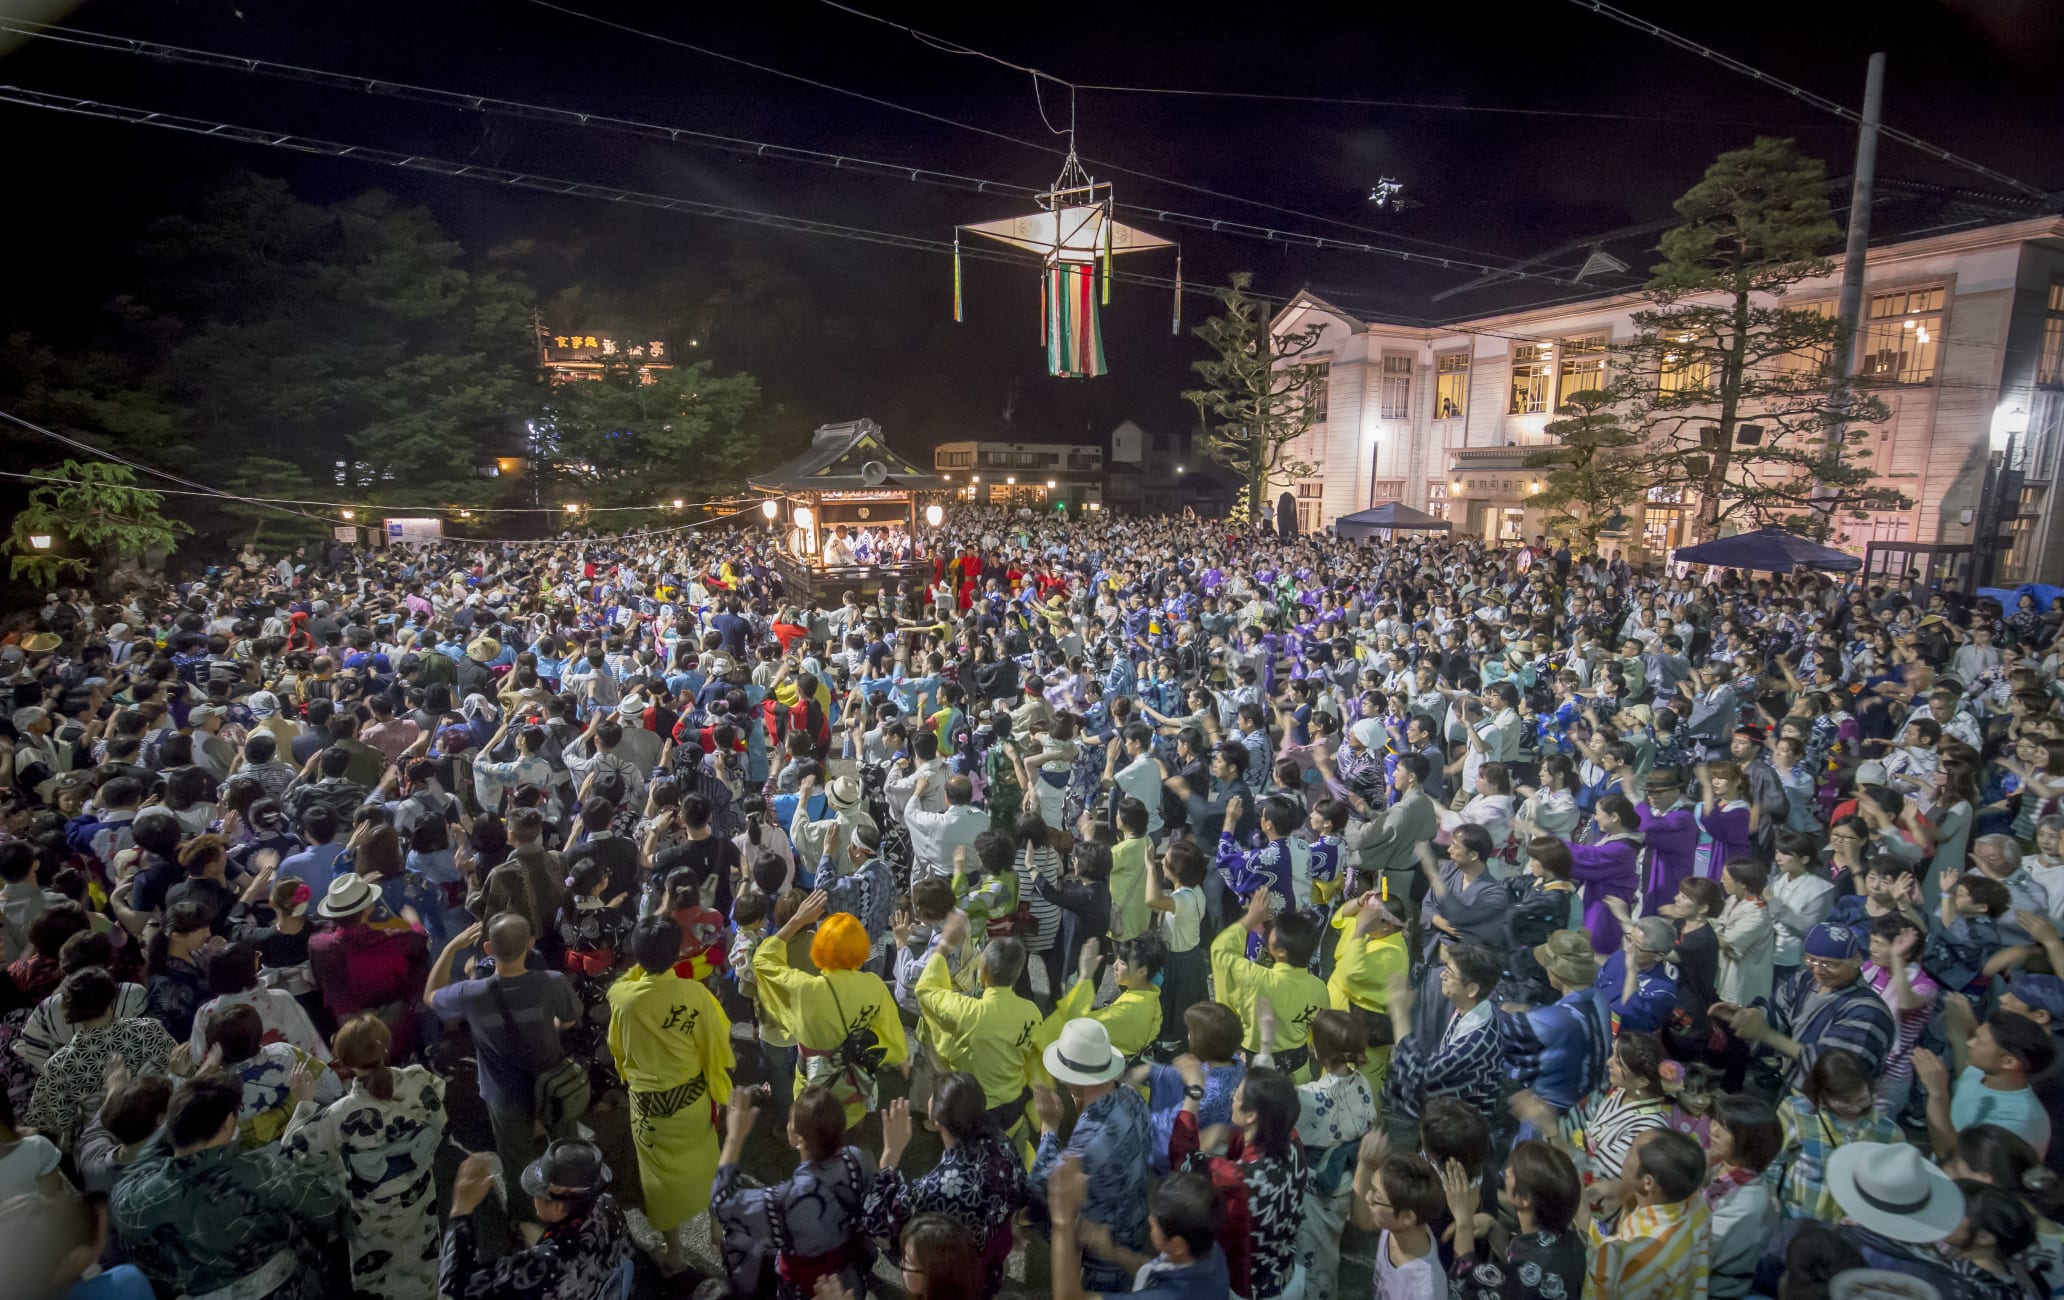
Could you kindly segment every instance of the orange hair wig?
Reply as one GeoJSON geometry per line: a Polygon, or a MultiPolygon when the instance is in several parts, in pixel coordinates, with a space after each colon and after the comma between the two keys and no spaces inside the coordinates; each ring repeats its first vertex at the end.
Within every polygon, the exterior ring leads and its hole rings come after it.
{"type": "Polygon", "coordinates": [[[860,921],[849,913],[834,913],[823,918],[817,926],[810,948],[810,958],[820,971],[843,970],[857,970],[869,959],[872,949],[871,940],[860,921]]]}

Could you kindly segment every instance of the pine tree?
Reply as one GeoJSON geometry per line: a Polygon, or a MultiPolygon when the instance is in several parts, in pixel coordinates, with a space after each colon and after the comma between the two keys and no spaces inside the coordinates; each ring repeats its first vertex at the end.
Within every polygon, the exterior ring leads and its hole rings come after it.
{"type": "Polygon", "coordinates": [[[12,554],[11,577],[27,577],[40,586],[52,587],[65,576],[99,576],[105,586],[113,573],[137,568],[147,558],[169,552],[189,527],[162,515],[163,494],[137,487],[135,473],[126,466],[105,462],[66,460],[61,465],[37,472],[38,484],[30,491],[26,507],[15,516],[11,532],[0,548],[12,554]]]}
{"type": "Polygon", "coordinates": [[[1191,365],[1208,386],[1182,394],[1197,406],[1207,432],[1202,449],[1209,458],[1239,473],[1245,485],[1243,504],[1247,520],[1262,518],[1267,490],[1314,472],[1316,466],[1291,456],[1290,445],[1309,430],[1317,413],[1325,367],[1297,360],[1317,344],[1324,328],[1320,322],[1289,334],[1274,334],[1266,300],[1248,294],[1250,272],[1236,272],[1229,277],[1229,286],[1216,292],[1223,310],[1192,330],[1216,355],[1191,365]]]}
{"type": "Polygon", "coordinates": [[[1849,391],[1837,373],[1847,331],[1833,313],[1787,306],[1786,293],[1833,270],[1823,252],[1841,233],[1830,215],[1823,164],[1800,155],[1789,140],[1759,138],[1752,147],[1723,154],[1675,205],[1684,221],[1664,236],[1646,293],[1649,305],[1633,314],[1637,336],[1615,350],[1629,362],[1615,386],[1623,421],[1653,452],[1658,485],[1693,490],[1699,497],[1694,529],[1701,541],[1717,536],[1722,520],[1742,516],[1754,526],[1776,523],[1825,537],[1835,510],[1889,509],[1911,504],[1898,491],[1871,485],[1872,473],[1857,454],[1871,434],[1867,427],[1891,417],[1885,402],[1849,391]]]}
{"type": "Polygon", "coordinates": [[[1595,548],[1596,539],[1616,516],[1625,515],[1659,477],[1657,465],[1644,451],[1641,435],[1625,427],[1614,408],[1617,400],[1610,391],[1591,389],[1570,394],[1565,400],[1560,418],[1544,426],[1544,433],[1557,440],[1557,446],[1528,454],[1524,466],[1541,471],[1542,490],[1531,497],[1534,505],[1546,512],[1545,522],[1551,530],[1565,531],[1581,539],[1585,552],[1595,548]]]}

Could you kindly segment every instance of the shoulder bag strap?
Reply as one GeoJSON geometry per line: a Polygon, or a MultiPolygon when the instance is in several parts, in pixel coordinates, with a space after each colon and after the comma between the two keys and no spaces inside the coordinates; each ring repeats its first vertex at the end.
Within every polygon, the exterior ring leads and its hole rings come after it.
{"type": "Polygon", "coordinates": [[[488,989],[518,1042],[525,1067],[538,1074],[538,1067],[532,1046],[521,1030],[499,982],[500,978],[498,973],[487,980],[488,989]]]}

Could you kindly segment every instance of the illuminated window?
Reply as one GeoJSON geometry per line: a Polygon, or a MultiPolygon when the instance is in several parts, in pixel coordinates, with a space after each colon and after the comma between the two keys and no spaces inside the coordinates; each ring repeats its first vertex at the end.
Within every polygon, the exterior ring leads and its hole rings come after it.
{"type": "Polygon", "coordinates": [[[1603,390],[1606,386],[1606,359],[1608,336],[1603,333],[1563,339],[1561,343],[1559,401],[1565,402],[1576,393],[1591,390],[1603,390]]]}
{"type": "Polygon", "coordinates": [[[1469,353],[1464,352],[1441,355],[1436,361],[1436,388],[1433,418],[1437,420],[1462,419],[1466,414],[1470,361],[1469,353]]]}
{"type": "MultiPolygon", "coordinates": [[[[1833,346],[1823,344],[1799,348],[1783,356],[1773,363],[1777,371],[1795,374],[1823,375],[1829,372],[1833,359],[1833,346]]],[[[1836,316],[1838,304],[1835,299],[1828,298],[1805,302],[1785,302],[1786,310],[1815,315],[1831,319],[1836,316]]]]}
{"type": "Polygon", "coordinates": [[[1328,421],[1330,392],[1330,362],[1315,363],[1311,368],[1317,372],[1311,391],[1311,422],[1316,424],[1328,421]]]}
{"type": "Polygon", "coordinates": [[[1684,334],[1672,339],[1659,358],[1658,392],[1661,396],[1694,395],[1706,392],[1711,387],[1711,362],[1708,356],[1694,347],[1692,335],[1684,334]]]}
{"type": "Polygon", "coordinates": [[[1881,383],[1920,384],[1933,381],[1939,355],[1943,288],[1937,287],[1871,295],[1869,306],[1864,352],[1860,376],[1881,383]]]}
{"type": "Polygon", "coordinates": [[[1516,344],[1513,350],[1512,386],[1509,414],[1534,414],[1546,412],[1549,408],[1554,374],[1553,344],[1516,344]]]}
{"type": "Polygon", "coordinates": [[[1687,524],[1687,511],[1680,507],[1664,506],[1651,506],[1643,510],[1643,543],[1645,548],[1653,552],[1665,552],[1683,543],[1687,524]]]}
{"type": "Polygon", "coordinates": [[[2024,582],[2032,580],[2035,557],[2035,528],[2041,517],[2046,485],[2030,485],[2022,488],[2015,516],[2008,525],[2008,541],[1999,558],[1999,579],[2004,582],[2024,582]]]}
{"type": "Polygon", "coordinates": [[[1380,419],[1409,419],[1412,360],[1409,356],[1385,355],[1383,359],[1383,369],[1380,394],[1380,419]]]}
{"type": "Polygon", "coordinates": [[[2037,383],[2047,386],[2064,386],[2064,282],[2056,282],[2049,287],[2043,333],[2042,348],[2037,377],[2037,383]]]}
{"type": "Polygon", "coordinates": [[[1435,479],[1428,482],[1428,499],[1427,512],[1432,518],[1445,520],[1449,518],[1449,482],[1444,479],[1435,479]]]}
{"type": "Polygon", "coordinates": [[[1319,528],[1323,502],[1324,486],[1322,480],[1302,480],[1296,484],[1296,505],[1298,525],[1301,532],[1313,532],[1319,528]]]}

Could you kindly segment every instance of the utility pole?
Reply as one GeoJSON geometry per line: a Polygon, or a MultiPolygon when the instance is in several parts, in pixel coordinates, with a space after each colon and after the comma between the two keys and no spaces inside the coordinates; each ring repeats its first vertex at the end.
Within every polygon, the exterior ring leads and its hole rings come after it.
{"type": "MultiPolygon", "coordinates": [[[[1844,328],[1843,346],[1834,360],[1837,410],[1847,410],[1862,363],[1866,330],[1862,319],[1865,273],[1886,62],[1884,52],[1870,55],[1852,184],[1845,253],[1837,314],[1844,328]]],[[[1823,448],[1824,459],[1831,464],[1840,460],[1846,435],[1846,419],[1830,422],[1823,448]]],[[[1832,533],[1833,505],[1823,505],[1824,526],[1832,533]]],[[[1820,496],[1831,495],[1822,487],[1820,496]]]]}

